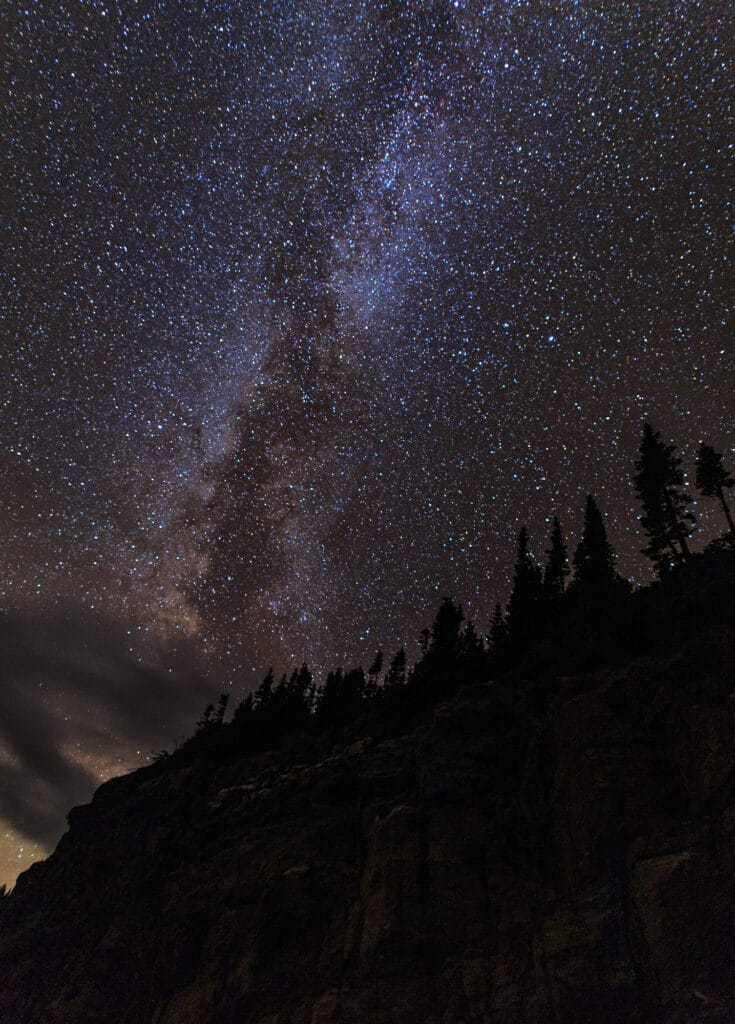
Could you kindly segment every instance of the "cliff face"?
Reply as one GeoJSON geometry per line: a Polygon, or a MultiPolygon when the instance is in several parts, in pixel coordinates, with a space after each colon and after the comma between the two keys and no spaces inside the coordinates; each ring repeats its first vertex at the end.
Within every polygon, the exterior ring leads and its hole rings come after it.
{"type": "Polygon", "coordinates": [[[611,673],[564,680],[550,693],[525,703],[493,684],[462,691],[411,734],[380,743],[365,738],[327,759],[280,769],[267,761],[142,771],[102,786],[90,805],[71,812],[70,827],[54,855],[22,876],[0,911],[0,1020],[17,1024],[247,1024],[357,1024],[368,1021],[401,1024],[694,1022],[735,1021],[735,647],[722,643],[611,673]]]}

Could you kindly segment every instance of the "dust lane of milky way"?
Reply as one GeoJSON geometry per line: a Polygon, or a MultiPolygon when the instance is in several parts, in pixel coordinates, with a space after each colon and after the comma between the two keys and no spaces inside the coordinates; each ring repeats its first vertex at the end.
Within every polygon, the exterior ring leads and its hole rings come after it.
{"type": "MultiPolygon", "coordinates": [[[[588,490],[597,494],[624,572],[644,578],[631,467],[645,417],[679,446],[690,468],[700,438],[733,455],[735,368],[731,313],[733,12],[729,3],[433,2],[110,3],[57,1],[9,5],[4,15],[2,318],[2,607],[34,614],[79,608],[124,622],[133,652],[151,636],[202,650],[202,666],[220,682],[246,689],[272,662],[278,670],[304,658],[321,670],[412,641],[446,592],[457,596],[485,629],[495,600],[506,597],[517,529],[526,522],[540,556],[555,513],[573,539],[588,490]]],[[[703,538],[720,529],[716,507],[698,503],[703,538]]],[[[132,741],[119,739],[113,760],[130,756],[132,741]]],[[[96,752],[93,771],[110,770],[111,759],[96,752]]]]}

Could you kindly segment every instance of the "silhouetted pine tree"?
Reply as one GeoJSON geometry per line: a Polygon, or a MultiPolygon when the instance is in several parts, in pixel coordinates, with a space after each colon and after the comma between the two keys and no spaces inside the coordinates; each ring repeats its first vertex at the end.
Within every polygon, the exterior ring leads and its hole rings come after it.
{"type": "Polygon", "coordinates": [[[197,721],[196,726],[197,731],[200,732],[207,730],[214,724],[214,705],[210,703],[206,707],[201,718],[197,721]]]}
{"type": "Polygon", "coordinates": [[[388,687],[404,686],[406,679],[406,654],[405,650],[402,646],[396,653],[389,666],[385,679],[385,686],[388,687]]]}
{"type": "Polygon", "coordinates": [[[615,568],[616,555],[608,541],[602,517],[592,495],[587,494],[583,532],[573,558],[574,572],[573,585],[576,591],[583,594],[586,599],[604,598],[617,580],[615,568]]]}
{"type": "Polygon", "coordinates": [[[317,713],[323,716],[325,704],[328,705],[335,700],[341,691],[344,673],[341,666],[335,670],[328,673],[324,685],[320,687],[317,696],[317,713]]]}
{"type": "Polygon", "coordinates": [[[376,678],[382,670],[383,662],[383,652],[379,649],[376,653],[374,660],[368,671],[368,675],[376,678]]]}
{"type": "Polygon", "coordinates": [[[224,721],[224,717],[229,700],[229,694],[221,694],[218,700],[217,708],[213,717],[213,724],[216,726],[221,726],[224,721]]]}
{"type": "Polygon", "coordinates": [[[542,609],[543,586],[541,569],[535,563],[529,549],[528,532],[523,526],[519,532],[517,554],[512,591],[508,606],[508,639],[514,649],[527,647],[537,639],[542,609]]]}
{"type": "Polygon", "coordinates": [[[508,638],[507,622],[500,602],[496,602],[488,640],[488,657],[490,674],[500,674],[507,668],[508,638]]]}
{"type": "Polygon", "coordinates": [[[202,717],[196,724],[198,732],[204,732],[222,725],[229,698],[228,694],[221,694],[218,700],[216,710],[214,704],[208,704],[203,713],[202,717]]]}
{"type": "Polygon", "coordinates": [[[329,672],[324,686],[319,693],[316,711],[318,720],[326,725],[344,724],[356,715],[365,691],[365,675],[363,669],[359,667],[344,673],[341,667],[334,672],[329,672]]]}
{"type": "Polygon", "coordinates": [[[546,550],[547,560],[543,580],[545,595],[552,603],[558,602],[563,598],[565,589],[565,581],[570,572],[566,546],[558,518],[554,516],[552,532],[550,539],[550,548],[546,550]]]}
{"type": "Polygon", "coordinates": [[[710,446],[701,442],[696,464],[696,485],[703,495],[709,497],[715,496],[720,499],[730,532],[735,538],[735,526],[724,492],[735,484],[735,480],[723,465],[723,456],[710,446]]]}
{"type": "Polygon", "coordinates": [[[351,701],[355,701],[359,702],[363,696],[365,688],[365,674],[363,669],[359,666],[348,671],[343,678],[343,691],[351,701]]]}
{"type": "Polygon", "coordinates": [[[307,666],[304,662],[299,669],[294,669],[289,679],[284,676],[274,695],[272,703],[274,711],[280,717],[283,728],[297,728],[307,720],[312,706],[314,693],[313,688],[312,675],[307,666]]]}
{"type": "Polygon", "coordinates": [[[220,738],[227,728],[224,722],[224,717],[229,698],[229,694],[221,694],[218,700],[216,708],[213,704],[208,704],[204,711],[202,716],[196,724],[196,733],[186,742],[191,750],[206,755],[219,744],[220,738]]]}
{"type": "Polygon", "coordinates": [[[366,696],[371,697],[375,696],[377,692],[377,683],[379,674],[382,670],[383,662],[383,654],[381,650],[377,650],[376,654],[373,662],[368,670],[366,689],[366,696]]]}
{"type": "Polygon", "coordinates": [[[273,698],[274,684],[274,675],[273,668],[270,667],[265,677],[255,693],[254,702],[255,707],[260,711],[267,707],[271,702],[273,698]]]}
{"type": "Polygon", "coordinates": [[[687,539],[693,532],[696,520],[691,508],[692,498],[682,491],[683,474],[679,468],[681,460],[674,456],[675,447],[661,442],[659,434],[646,422],[644,430],[634,481],[643,506],[643,513],[640,520],[649,538],[649,542],[642,552],[650,557],[660,572],[676,563],[681,563],[689,558],[687,539]]]}
{"type": "Polygon", "coordinates": [[[276,716],[287,703],[288,680],[285,671],[281,677],[277,685],[273,691],[272,698],[267,706],[268,710],[276,716]]]}
{"type": "Polygon", "coordinates": [[[295,693],[298,700],[308,713],[311,709],[314,696],[314,692],[313,677],[306,663],[303,663],[297,675],[295,682],[295,693]]]}
{"type": "Polygon", "coordinates": [[[475,683],[484,681],[488,675],[487,653],[482,639],[478,634],[472,621],[467,620],[460,642],[460,682],[467,683],[475,683]]]}
{"type": "Polygon", "coordinates": [[[431,630],[431,639],[428,652],[454,658],[459,655],[461,648],[460,629],[464,617],[461,605],[456,605],[451,598],[445,597],[439,608],[431,630]]]}
{"type": "Polygon", "coordinates": [[[233,714],[232,723],[236,730],[244,729],[251,719],[253,712],[254,703],[252,694],[248,694],[244,700],[239,703],[233,714]]]}
{"type": "Polygon", "coordinates": [[[468,620],[465,626],[461,641],[461,649],[464,654],[475,654],[476,652],[484,650],[482,642],[476,630],[472,620],[468,620]]]}
{"type": "Polygon", "coordinates": [[[502,646],[506,636],[506,623],[501,604],[498,600],[495,606],[489,637],[490,648],[494,653],[502,646]]]}
{"type": "Polygon", "coordinates": [[[410,674],[408,682],[416,698],[423,702],[451,695],[459,682],[459,666],[462,653],[462,639],[461,626],[464,618],[461,606],[456,605],[451,598],[445,597],[439,608],[431,630],[422,631],[422,641],[426,636],[426,646],[422,642],[423,655],[410,674]]]}

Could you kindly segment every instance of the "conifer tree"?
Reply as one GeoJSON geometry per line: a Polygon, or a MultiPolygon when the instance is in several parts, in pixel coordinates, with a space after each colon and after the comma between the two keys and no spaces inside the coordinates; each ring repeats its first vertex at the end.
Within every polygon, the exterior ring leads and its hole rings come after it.
{"type": "Polygon", "coordinates": [[[245,699],[239,703],[233,715],[232,723],[238,729],[244,728],[246,724],[250,719],[253,712],[253,693],[247,695],[245,699]]]}
{"type": "Polygon", "coordinates": [[[328,673],[324,687],[322,689],[322,699],[332,691],[336,692],[341,689],[344,676],[343,668],[340,666],[335,670],[328,673]]]}
{"type": "Polygon", "coordinates": [[[229,694],[221,694],[218,700],[217,708],[213,717],[213,721],[216,726],[221,726],[223,723],[226,710],[229,700],[229,694]]]}
{"type": "Polygon", "coordinates": [[[341,665],[335,670],[328,673],[324,684],[319,690],[316,710],[318,718],[327,721],[334,720],[338,715],[344,700],[344,693],[343,689],[344,675],[341,665]]]}
{"type": "Polygon", "coordinates": [[[566,546],[558,518],[554,516],[552,532],[550,539],[550,548],[546,550],[547,562],[544,572],[544,588],[547,598],[555,602],[563,597],[565,589],[565,581],[570,571],[566,546]]]}
{"type": "Polygon", "coordinates": [[[684,478],[680,468],[681,460],[674,456],[675,447],[661,442],[659,434],[646,422],[634,479],[644,509],[640,521],[650,541],[642,551],[651,558],[659,571],[663,571],[673,563],[682,563],[690,557],[687,539],[693,532],[696,520],[691,510],[692,498],[681,489],[684,478]]]}
{"type": "Polygon", "coordinates": [[[462,635],[461,644],[463,653],[473,655],[484,650],[482,641],[477,633],[476,629],[472,620],[468,620],[462,635]]]}
{"type": "Polygon", "coordinates": [[[464,617],[461,605],[455,604],[451,598],[445,597],[442,601],[430,630],[422,631],[422,656],[413,668],[409,676],[408,684],[415,694],[420,694],[422,700],[431,700],[450,695],[455,689],[459,681],[458,674],[459,664],[462,654],[462,633],[461,628],[464,617]]]}
{"type": "Polygon", "coordinates": [[[273,697],[274,681],[274,675],[273,668],[270,667],[267,674],[256,691],[254,703],[259,711],[266,707],[271,703],[273,697]]]}
{"type": "Polygon", "coordinates": [[[490,673],[501,674],[507,666],[509,650],[507,622],[500,601],[496,603],[488,637],[488,669],[490,673]]]}
{"type": "Polygon", "coordinates": [[[377,680],[379,675],[382,670],[383,662],[383,654],[381,650],[377,650],[376,654],[373,662],[368,670],[367,677],[368,680],[367,684],[370,695],[373,695],[377,690],[377,680]]]}
{"type": "Polygon", "coordinates": [[[286,721],[291,725],[297,724],[299,720],[305,718],[311,709],[313,701],[313,677],[305,662],[299,669],[294,669],[287,683],[285,678],[279,687],[278,702],[278,709],[286,721]]]}
{"type": "Polygon", "coordinates": [[[603,595],[617,579],[615,568],[616,555],[608,541],[602,517],[592,495],[587,495],[584,524],[582,536],[573,558],[574,572],[574,587],[591,597],[603,595]]]}
{"type": "Polygon", "coordinates": [[[493,654],[498,654],[503,645],[506,635],[506,623],[501,604],[500,602],[496,602],[489,637],[490,646],[493,654]]]}
{"type": "Polygon", "coordinates": [[[464,682],[472,684],[482,681],[487,676],[488,662],[483,639],[479,636],[472,620],[468,620],[461,636],[461,676],[464,682]]]}
{"type": "Polygon", "coordinates": [[[317,716],[322,720],[331,724],[348,721],[357,711],[365,691],[365,673],[361,667],[349,670],[345,674],[340,666],[336,671],[328,673],[325,685],[320,691],[317,709],[317,716]]]}
{"type": "Polygon", "coordinates": [[[456,606],[451,598],[445,596],[439,608],[431,630],[430,653],[455,656],[459,653],[461,644],[460,633],[460,628],[464,617],[461,605],[456,606]]]}
{"type": "Polygon", "coordinates": [[[385,680],[385,685],[388,687],[400,686],[406,683],[406,654],[405,650],[402,646],[396,653],[390,664],[385,680]]]}
{"type": "Polygon", "coordinates": [[[200,732],[207,730],[214,724],[214,705],[210,703],[206,706],[202,716],[196,723],[196,729],[200,732]]]}
{"type": "Polygon", "coordinates": [[[359,702],[363,696],[365,688],[365,674],[363,668],[359,666],[348,671],[343,678],[343,689],[347,699],[355,703],[359,702]]]}
{"type": "Polygon", "coordinates": [[[529,549],[528,532],[523,526],[519,533],[517,555],[513,585],[508,607],[508,634],[512,644],[526,644],[534,640],[538,629],[541,609],[542,585],[542,575],[541,570],[534,561],[529,549]]]}
{"type": "Polygon", "coordinates": [[[201,719],[195,724],[198,732],[206,732],[222,725],[229,698],[229,694],[221,694],[218,700],[216,709],[212,703],[208,704],[204,711],[201,719]]]}
{"type": "MultiPolygon", "coordinates": [[[[287,703],[289,685],[289,681],[284,671],[273,693],[271,701],[269,703],[271,708],[277,712],[283,708],[287,703]]],[[[292,673],[292,682],[294,677],[292,673]]]]}
{"type": "Polygon", "coordinates": [[[723,456],[712,447],[702,442],[696,462],[696,486],[704,496],[709,497],[715,496],[719,498],[731,533],[735,538],[735,525],[724,493],[725,489],[732,488],[735,483],[735,479],[723,465],[723,456]]]}

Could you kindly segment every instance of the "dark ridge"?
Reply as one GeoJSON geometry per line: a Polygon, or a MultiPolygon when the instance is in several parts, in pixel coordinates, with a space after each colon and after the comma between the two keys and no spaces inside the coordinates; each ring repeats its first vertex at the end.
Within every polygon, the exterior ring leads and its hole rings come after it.
{"type": "MultiPolygon", "coordinates": [[[[649,544],[660,579],[638,591],[618,575],[600,509],[589,495],[582,535],[570,567],[560,523],[555,520],[544,569],[534,560],[526,530],[520,532],[512,594],[506,611],[498,604],[489,637],[481,636],[452,598],[444,598],[411,669],[402,650],[387,659],[378,651],[369,669],[335,669],[319,687],[305,664],[277,682],[272,672],[227,720],[227,697],[206,708],[192,737],[145,768],[102,785],[89,805],[71,810],[68,831],[49,860],[33,865],[0,900],[0,1020],[21,1024],[357,1024],[379,1021],[394,1024],[695,1024],[735,1020],[735,552],[729,535],[694,554],[688,543],[692,525],[675,467],[654,484],[644,478],[649,544]],[[667,487],[678,495],[665,517],[667,487]]],[[[705,451],[698,483],[720,499],[728,478],[705,451]]],[[[648,427],[644,445],[661,444],[648,427]]]]}

